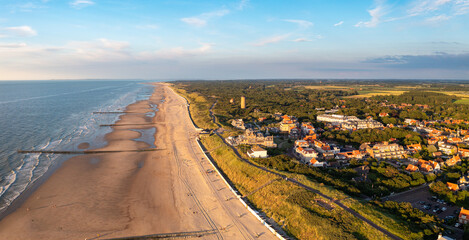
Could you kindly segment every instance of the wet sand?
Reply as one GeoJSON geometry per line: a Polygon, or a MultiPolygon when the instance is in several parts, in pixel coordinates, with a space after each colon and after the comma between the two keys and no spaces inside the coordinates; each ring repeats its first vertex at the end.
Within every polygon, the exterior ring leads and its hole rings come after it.
{"type": "Polygon", "coordinates": [[[77,156],[68,160],[17,209],[0,221],[0,239],[95,239],[177,232],[183,232],[218,229],[219,235],[205,235],[203,239],[216,239],[221,236],[225,239],[254,239],[257,235],[261,239],[274,239],[275,237],[236,200],[228,200],[234,196],[224,185],[217,175],[207,176],[204,169],[210,167],[207,162],[200,162],[203,156],[200,150],[194,146],[195,131],[191,125],[186,106],[182,99],[164,85],[158,84],[149,100],[142,101],[129,105],[126,110],[133,113],[121,116],[113,127],[113,131],[105,136],[108,145],[100,150],[119,150],[123,152],[77,156]],[[125,152],[125,150],[148,149],[151,145],[142,141],[135,141],[143,135],[139,131],[150,130],[156,128],[154,145],[160,150],[152,152],[125,152]],[[159,109],[153,118],[146,115],[151,109],[150,104],[157,104],[159,109]]]}

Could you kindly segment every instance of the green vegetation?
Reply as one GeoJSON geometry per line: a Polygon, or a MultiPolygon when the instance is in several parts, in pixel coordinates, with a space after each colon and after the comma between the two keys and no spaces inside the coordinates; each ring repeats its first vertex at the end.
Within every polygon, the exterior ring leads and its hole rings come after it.
{"type": "Polygon", "coordinates": [[[374,222],[379,225],[384,226],[389,231],[404,239],[434,239],[436,234],[439,230],[439,228],[436,224],[437,221],[434,217],[424,213],[417,209],[411,207],[410,204],[387,201],[383,203],[378,201],[366,202],[360,202],[354,199],[347,199],[343,202],[348,206],[374,222]]]}
{"type": "Polygon", "coordinates": [[[469,98],[462,98],[464,99],[460,99],[454,102],[456,104],[464,104],[469,105],[469,98]]]}
{"type": "MultiPolygon", "coordinates": [[[[405,118],[424,119],[440,119],[451,117],[469,116],[469,106],[454,103],[459,97],[435,92],[440,90],[451,91],[458,88],[451,85],[427,84],[422,87],[407,85],[400,81],[401,86],[397,91],[404,91],[401,95],[386,95],[367,98],[347,98],[345,97],[378,92],[373,86],[352,87],[348,84],[322,87],[319,81],[266,81],[211,81],[175,82],[176,87],[181,88],[194,105],[201,105],[197,118],[211,121],[207,111],[214,101],[219,100],[214,109],[218,122],[232,131],[229,121],[238,117],[257,125],[272,127],[279,120],[274,117],[277,112],[298,117],[299,121],[311,121],[317,127],[322,128],[320,137],[332,140],[338,143],[357,146],[365,142],[387,141],[393,137],[402,144],[425,143],[420,135],[408,128],[365,129],[351,132],[328,129],[321,123],[315,121],[315,117],[325,109],[338,108],[338,114],[353,115],[363,118],[369,117],[387,124],[403,124],[405,118]],[[239,106],[240,96],[246,96],[247,108],[242,110],[239,106]],[[308,87],[314,82],[320,87],[308,87]],[[257,121],[261,117],[267,118],[263,121],[257,121]],[[415,105],[400,105],[408,102],[415,105]],[[388,116],[380,117],[384,111],[388,116]]],[[[431,174],[425,176],[419,173],[407,174],[389,164],[370,159],[366,162],[351,161],[351,168],[339,169],[322,169],[309,167],[283,154],[291,147],[292,141],[275,139],[281,148],[268,150],[271,158],[255,160],[255,164],[268,167],[336,199],[346,199],[342,202],[387,230],[405,239],[430,239],[441,230],[436,219],[413,208],[409,205],[376,201],[365,203],[355,200],[366,195],[378,199],[393,192],[397,192],[435,180],[436,176],[431,174]],[[353,167],[367,165],[370,169],[366,182],[351,180],[359,176],[353,167]]],[[[284,181],[274,181],[248,197],[249,201],[279,223],[293,236],[303,239],[344,238],[372,239],[384,237],[368,225],[356,219],[333,204],[329,203],[334,209],[328,210],[318,203],[319,196],[284,181]]],[[[262,171],[241,161],[216,135],[203,137],[202,141],[209,149],[220,167],[239,190],[245,195],[273,180],[275,176],[262,171]]],[[[381,93],[393,91],[396,83],[379,83],[381,93]]],[[[413,156],[426,159],[430,158],[430,148],[423,146],[423,150],[413,156]]],[[[230,132],[224,132],[226,136],[239,134],[238,130],[230,132]]],[[[242,154],[247,150],[248,146],[238,146],[242,154]]],[[[444,176],[449,178],[457,177],[450,174],[444,176]]]]}
{"type": "MultiPolygon", "coordinates": [[[[278,223],[282,225],[287,232],[299,239],[387,239],[384,235],[362,221],[358,221],[355,217],[338,207],[328,210],[317,203],[316,200],[327,201],[314,194],[298,187],[291,183],[286,181],[275,181],[261,189],[248,197],[249,201],[257,208],[264,212],[278,223]]],[[[221,169],[239,190],[241,194],[245,195],[250,193],[271,180],[276,179],[275,175],[267,173],[247,164],[236,157],[230,148],[225,145],[216,135],[202,137],[202,142],[208,149],[221,169]]]]}
{"type": "Polygon", "coordinates": [[[187,93],[184,89],[173,88],[176,92],[182,96],[187,99],[190,104],[190,113],[193,120],[198,127],[208,129],[217,127],[212,121],[209,114],[209,110],[212,104],[203,96],[195,92],[191,93],[187,93]]]}
{"type": "Polygon", "coordinates": [[[438,196],[441,199],[453,204],[456,204],[465,208],[469,208],[469,192],[466,190],[461,190],[457,192],[456,193],[448,189],[447,185],[440,181],[438,181],[430,185],[430,188],[431,192],[438,196]]]}
{"type": "Polygon", "coordinates": [[[327,139],[331,139],[344,144],[351,144],[357,146],[363,143],[370,142],[376,142],[389,141],[392,137],[407,145],[408,144],[421,143],[422,141],[420,134],[413,131],[401,128],[393,127],[395,128],[387,128],[383,130],[377,129],[362,129],[355,131],[351,133],[348,131],[330,130],[323,133],[322,136],[327,139]]]}

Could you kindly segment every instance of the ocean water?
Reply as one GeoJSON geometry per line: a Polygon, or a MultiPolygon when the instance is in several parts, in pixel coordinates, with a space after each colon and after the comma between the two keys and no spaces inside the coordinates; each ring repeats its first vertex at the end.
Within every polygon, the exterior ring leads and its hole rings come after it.
{"type": "Polygon", "coordinates": [[[104,146],[103,136],[112,130],[108,127],[99,127],[100,124],[112,124],[117,120],[119,115],[115,114],[93,114],[93,112],[106,111],[123,111],[127,105],[139,100],[148,99],[153,90],[151,86],[134,81],[87,81],[0,81],[0,212],[4,209],[28,187],[46,173],[49,168],[56,166],[71,156],[48,154],[18,154],[16,150],[78,150],[77,146],[84,141],[90,143],[92,148],[104,146]]]}

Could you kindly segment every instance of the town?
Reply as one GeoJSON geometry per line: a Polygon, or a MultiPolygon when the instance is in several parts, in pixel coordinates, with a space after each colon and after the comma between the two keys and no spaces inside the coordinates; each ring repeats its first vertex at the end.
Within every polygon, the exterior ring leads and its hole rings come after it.
{"type": "MultiPolygon", "coordinates": [[[[365,98],[350,98],[356,93],[353,89],[348,91],[330,90],[308,90],[298,86],[295,92],[290,86],[267,89],[265,83],[259,84],[246,83],[244,90],[216,99],[210,107],[214,109],[215,115],[222,127],[216,130],[227,144],[254,163],[278,171],[305,175],[309,179],[334,188],[352,197],[367,202],[365,206],[393,214],[411,222],[415,232],[418,225],[422,230],[410,239],[433,239],[436,233],[442,239],[460,239],[469,218],[469,176],[468,172],[469,144],[469,122],[465,116],[469,111],[463,106],[454,104],[456,97],[430,92],[409,92],[396,96],[380,96],[365,98]],[[449,114],[444,105],[455,112],[449,114]],[[285,96],[274,98],[277,93],[285,96]],[[257,92],[253,95],[246,95],[250,92],[257,92]]],[[[213,96],[219,93],[208,86],[206,96],[213,96]]]]}

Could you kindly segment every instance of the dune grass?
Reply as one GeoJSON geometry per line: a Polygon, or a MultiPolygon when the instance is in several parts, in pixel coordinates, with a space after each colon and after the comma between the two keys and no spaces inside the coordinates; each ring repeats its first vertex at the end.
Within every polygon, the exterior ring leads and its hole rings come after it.
{"type": "MultiPolygon", "coordinates": [[[[279,177],[254,167],[241,160],[234,154],[233,150],[224,144],[217,135],[211,136],[203,136],[201,140],[221,169],[242,195],[248,195],[248,199],[254,206],[267,214],[271,218],[282,226],[286,232],[299,239],[387,239],[386,236],[369,225],[356,218],[333,203],[329,203],[334,209],[328,210],[317,204],[316,200],[322,198],[285,180],[273,181],[279,177]],[[272,181],[274,182],[258,190],[262,186],[272,181]]],[[[371,208],[366,203],[362,203],[334,188],[311,180],[304,175],[287,172],[281,172],[289,177],[294,178],[304,184],[314,188],[335,199],[347,199],[342,202],[391,232],[405,239],[410,239],[411,233],[407,226],[402,225],[395,217],[381,212],[377,207],[371,208]]],[[[188,95],[185,91],[178,89],[180,94],[191,100],[191,111],[195,111],[193,115],[194,119],[199,126],[207,126],[214,127],[208,111],[211,105],[208,101],[197,93],[188,95]]]]}
{"type": "Polygon", "coordinates": [[[172,87],[175,92],[187,99],[190,104],[189,109],[190,107],[190,113],[193,120],[198,127],[206,129],[212,129],[217,127],[212,121],[209,114],[209,110],[213,102],[209,102],[205,97],[195,92],[188,94],[185,90],[178,88],[172,87]]]}
{"type": "MultiPolygon", "coordinates": [[[[252,192],[267,183],[279,177],[263,171],[246,163],[238,158],[234,153],[232,149],[225,145],[217,135],[201,137],[201,141],[210,153],[218,165],[239,191],[243,195],[249,195],[248,200],[257,208],[264,212],[271,218],[278,223],[283,226],[286,232],[299,239],[387,239],[384,235],[340,208],[336,206],[333,210],[328,210],[316,203],[316,200],[321,198],[315,194],[305,190],[297,186],[290,182],[282,180],[275,181],[268,185],[253,193],[252,192]]],[[[326,202],[327,200],[321,199],[326,202]]]]}

